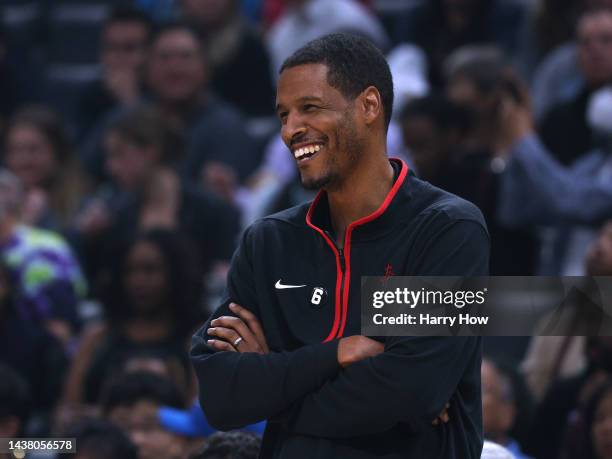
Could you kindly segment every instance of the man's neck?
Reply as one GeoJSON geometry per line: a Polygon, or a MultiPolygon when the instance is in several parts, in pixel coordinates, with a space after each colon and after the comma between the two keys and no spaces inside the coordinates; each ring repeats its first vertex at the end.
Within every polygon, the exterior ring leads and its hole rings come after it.
{"type": "Polygon", "coordinates": [[[394,171],[386,155],[378,155],[369,160],[363,160],[359,167],[351,172],[350,176],[345,179],[340,188],[327,191],[332,224],[336,235],[336,241],[340,248],[344,246],[344,238],[346,229],[351,223],[369,215],[377,210],[383,202],[393,185],[394,171]]]}

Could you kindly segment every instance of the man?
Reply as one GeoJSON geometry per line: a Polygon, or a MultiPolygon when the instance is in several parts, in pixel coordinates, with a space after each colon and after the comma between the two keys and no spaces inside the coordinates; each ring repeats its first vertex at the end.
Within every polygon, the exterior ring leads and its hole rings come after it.
{"type": "Polygon", "coordinates": [[[84,90],[78,102],[76,120],[79,125],[80,134],[84,134],[109,111],[122,107],[128,107],[138,101],[142,96],[142,77],[147,55],[147,46],[150,39],[152,25],[148,16],[140,10],[128,6],[114,9],[101,30],[100,62],[102,70],[101,78],[93,82],[84,90]]]}
{"type": "Polygon", "coordinates": [[[391,337],[380,342],[360,335],[360,279],[362,275],[486,275],[488,263],[488,238],[482,216],[474,206],[415,178],[403,162],[386,158],[385,144],[393,97],[391,74],[383,56],[367,39],[336,33],[311,42],[291,56],[281,68],[277,96],[277,111],[282,124],[282,137],[296,160],[304,186],[322,189],[314,201],[259,220],[246,231],[230,268],[226,300],[193,339],[192,359],[200,384],[200,401],[211,424],[225,430],[268,418],[260,458],[480,458],[482,443],[480,378],[481,338],[391,337]],[[432,427],[431,423],[449,401],[450,422],[432,427]]]}
{"type": "Polygon", "coordinates": [[[596,146],[593,129],[589,126],[586,114],[589,100],[592,93],[603,86],[612,83],[612,8],[599,7],[594,9],[588,10],[581,16],[577,26],[577,62],[584,81],[583,87],[575,96],[552,107],[544,116],[539,126],[539,131],[543,141],[546,146],[562,164],[569,165],[596,146]]]}

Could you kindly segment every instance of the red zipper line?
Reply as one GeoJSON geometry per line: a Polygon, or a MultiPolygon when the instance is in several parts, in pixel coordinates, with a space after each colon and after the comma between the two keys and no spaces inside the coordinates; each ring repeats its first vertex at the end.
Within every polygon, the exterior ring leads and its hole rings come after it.
{"type": "Polygon", "coordinates": [[[357,227],[373,221],[385,212],[403,183],[408,172],[408,167],[402,159],[390,158],[401,163],[401,169],[398,178],[384,200],[380,207],[371,214],[349,224],[345,234],[344,259],[345,257],[345,270],[343,274],[340,259],[340,255],[335,245],[322,229],[313,224],[311,220],[312,214],[315,207],[322,195],[323,191],[319,192],[309,209],[306,218],[307,225],[314,229],[323,237],[334,253],[336,258],[336,269],[337,273],[335,299],[335,311],[334,320],[331,332],[323,342],[327,342],[335,338],[341,338],[344,332],[348,313],[348,303],[350,287],[350,259],[352,232],[357,227]],[[341,298],[341,289],[344,280],[344,287],[341,298]]]}
{"type": "Polygon", "coordinates": [[[335,338],[340,322],[341,308],[341,291],[343,275],[340,258],[340,255],[335,245],[323,230],[312,223],[311,218],[315,207],[324,192],[320,191],[315,198],[308,211],[306,218],[306,223],[320,234],[333,251],[336,259],[336,271],[337,275],[336,279],[335,300],[335,307],[334,320],[331,332],[325,339],[323,342],[327,342],[335,338]]]}

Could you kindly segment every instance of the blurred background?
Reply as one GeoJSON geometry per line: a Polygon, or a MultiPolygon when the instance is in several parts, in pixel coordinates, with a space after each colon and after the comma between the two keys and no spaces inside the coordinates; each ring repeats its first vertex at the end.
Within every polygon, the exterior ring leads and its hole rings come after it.
{"type": "MultiPolygon", "coordinates": [[[[300,185],[291,156],[281,140],[274,108],[277,71],[284,59],[309,40],[336,31],[369,37],[388,57],[394,79],[396,98],[388,140],[389,155],[405,159],[418,176],[475,203],[484,213],[492,238],[491,275],[612,275],[612,111],[612,0],[0,0],[0,437],[76,436],[80,459],[256,458],[262,423],[231,433],[214,433],[197,403],[195,381],[188,358],[189,337],[214,309],[222,291],[230,259],[241,231],[257,218],[312,198],[300,185]]],[[[612,338],[550,337],[486,338],[482,374],[485,436],[505,446],[518,458],[612,459],[612,338]]],[[[582,324],[570,313],[589,301],[576,294],[562,321],[568,335],[580,334],[582,324]]]]}

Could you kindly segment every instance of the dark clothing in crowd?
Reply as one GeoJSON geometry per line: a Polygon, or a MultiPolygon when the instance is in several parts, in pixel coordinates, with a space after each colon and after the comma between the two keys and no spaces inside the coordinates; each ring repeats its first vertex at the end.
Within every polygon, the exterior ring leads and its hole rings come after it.
{"type": "Polygon", "coordinates": [[[473,3],[475,11],[466,25],[459,30],[453,30],[446,21],[445,4],[450,3],[443,0],[425,0],[402,15],[395,21],[395,41],[412,43],[420,47],[427,54],[430,81],[435,85],[443,83],[443,61],[455,50],[466,45],[476,44],[481,45],[486,44],[498,46],[509,55],[514,55],[518,50],[520,43],[520,32],[524,17],[524,10],[518,3],[499,0],[477,0],[464,3],[473,3]]]}
{"type": "Polygon", "coordinates": [[[272,78],[272,66],[266,49],[260,37],[250,28],[245,25],[241,28],[239,42],[235,47],[234,51],[214,68],[210,83],[213,90],[226,101],[232,104],[248,117],[273,116],[275,112],[275,89],[272,78]]]}
{"type": "Polygon", "coordinates": [[[584,373],[575,377],[555,382],[551,387],[538,408],[536,415],[529,442],[525,448],[525,452],[539,459],[559,459],[571,413],[577,409],[579,395],[585,383],[588,379],[588,373],[584,373]]]}
{"type": "Polygon", "coordinates": [[[165,339],[143,343],[136,342],[127,337],[118,327],[110,330],[98,347],[92,358],[91,363],[85,374],[83,393],[84,402],[94,404],[99,402],[102,390],[109,379],[123,372],[125,366],[131,358],[147,357],[154,356],[172,364],[178,364],[184,375],[189,374],[190,364],[187,349],[188,340],[185,336],[179,335],[172,336],[165,339]]]}
{"type": "Polygon", "coordinates": [[[82,92],[76,104],[76,114],[75,119],[76,123],[77,135],[81,138],[85,135],[101,121],[109,113],[118,108],[118,102],[115,97],[106,87],[103,81],[99,79],[86,86],[82,92]]]}
{"type": "MultiPolygon", "coordinates": [[[[214,261],[230,259],[235,249],[240,229],[240,215],[238,209],[213,195],[190,184],[182,183],[181,196],[177,219],[179,232],[193,245],[199,256],[199,262],[206,271],[214,261]]],[[[80,239],[77,243],[84,254],[84,259],[89,262],[88,271],[92,273],[97,271],[103,261],[104,254],[99,247],[113,247],[130,238],[138,231],[140,214],[143,203],[141,196],[119,193],[109,198],[109,203],[114,210],[113,225],[101,235],[90,239],[80,239]]]]}
{"type": "Polygon", "coordinates": [[[29,384],[35,409],[41,411],[51,410],[55,405],[61,392],[68,363],[63,347],[54,337],[41,326],[22,319],[13,314],[9,314],[5,317],[0,317],[0,361],[16,370],[29,384]]]}
{"type": "Polygon", "coordinates": [[[592,129],[588,126],[586,114],[591,91],[585,89],[576,97],[566,102],[561,103],[553,107],[544,117],[539,127],[540,138],[547,148],[558,161],[565,165],[570,165],[581,156],[592,150],[595,146],[592,129]]]}
{"type": "Polygon", "coordinates": [[[491,153],[482,151],[465,154],[454,159],[444,165],[435,177],[431,178],[431,183],[459,196],[477,205],[484,215],[491,238],[490,275],[533,275],[536,266],[537,256],[537,241],[535,235],[529,231],[521,229],[509,229],[498,223],[496,216],[499,188],[499,175],[493,171],[491,153]]]}
{"type": "Polygon", "coordinates": [[[231,313],[227,306],[232,300],[251,310],[261,322],[270,348],[270,354],[216,352],[206,344],[209,321],[194,336],[191,356],[200,384],[200,402],[211,424],[222,429],[235,428],[268,418],[261,456],[268,458],[375,458],[480,458],[482,443],[481,390],[480,385],[481,337],[386,337],[384,353],[340,369],[337,359],[338,338],[360,334],[360,280],[362,275],[383,275],[391,269],[395,275],[487,275],[489,242],[483,218],[476,207],[407,173],[407,165],[393,161],[397,182],[378,211],[347,230],[344,249],[336,249],[326,194],[322,191],[311,204],[304,204],[262,219],[247,230],[232,261],[226,297],[211,319],[231,313]],[[438,428],[430,424],[449,399],[451,422],[438,428]],[[275,290],[278,280],[290,284],[304,284],[306,288],[275,290]],[[316,306],[310,299],[317,287],[326,293],[316,306]]]}
{"type": "Polygon", "coordinates": [[[232,167],[237,174],[240,181],[246,179],[257,167],[261,159],[261,152],[257,152],[254,141],[245,130],[243,117],[235,109],[218,98],[210,96],[205,104],[192,119],[192,123],[188,129],[186,159],[182,162],[184,175],[190,179],[198,181],[204,165],[210,161],[217,161],[232,167]]]}

